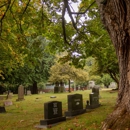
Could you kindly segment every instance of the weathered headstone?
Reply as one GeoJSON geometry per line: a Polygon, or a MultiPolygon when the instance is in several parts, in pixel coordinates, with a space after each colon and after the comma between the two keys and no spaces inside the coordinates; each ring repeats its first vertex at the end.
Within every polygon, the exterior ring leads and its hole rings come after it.
{"type": "Polygon", "coordinates": [[[31,95],[31,91],[29,90],[27,90],[27,95],[31,95]]]}
{"type": "Polygon", "coordinates": [[[10,91],[7,95],[7,99],[12,99],[13,93],[11,92],[10,91]]]}
{"type": "Polygon", "coordinates": [[[9,106],[13,105],[12,101],[10,100],[5,100],[4,102],[4,106],[9,106]]]}
{"type": "Polygon", "coordinates": [[[46,126],[57,123],[63,121],[67,120],[66,119],[66,117],[63,117],[62,114],[62,103],[58,101],[49,101],[51,102],[44,103],[44,120],[40,120],[40,125],[46,125],[46,126]]]}
{"type": "Polygon", "coordinates": [[[92,92],[93,93],[89,94],[89,100],[91,101],[87,101],[86,109],[92,109],[96,108],[100,106],[99,101],[99,88],[98,87],[94,87],[92,88],[92,92]]]}
{"type": "Polygon", "coordinates": [[[19,101],[24,100],[24,88],[21,84],[18,89],[18,99],[15,101],[19,101]]]}
{"type": "Polygon", "coordinates": [[[5,107],[1,106],[0,107],[0,113],[5,113],[6,112],[5,107]]]}
{"type": "Polygon", "coordinates": [[[68,95],[68,110],[69,111],[65,112],[65,116],[69,117],[77,115],[82,114],[86,112],[86,109],[83,109],[83,102],[82,95],[80,94],[74,94],[72,95],[68,95]]]}
{"type": "Polygon", "coordinates": [[[0,100],[4,100],[4,96],[0,96],[0,100]]]}

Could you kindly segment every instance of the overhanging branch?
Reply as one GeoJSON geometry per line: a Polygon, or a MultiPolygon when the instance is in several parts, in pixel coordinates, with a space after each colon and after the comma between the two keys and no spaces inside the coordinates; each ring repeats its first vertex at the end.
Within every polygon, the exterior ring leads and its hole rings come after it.
{"type": "Polygon", "coordinates": [[[64,41],[67,42],[66,38],[66,34],[65,23],[64,14],[65,16],[65,11],[67,10],[70,18],[73,26],[74,28],[77,32],[78,34],[79,31],[76,24],[78,23],[76,22],[75,22],[72,15],[74,14],[78,15],[81,14],[85,14],[90,8],[93,4],[95,4],[96,1],[93,1],[84,12],[71,12],[70,6],[69,5],[68,0],[63,0],[64,4],[62,12],[62,25],[63,31],[64,41]]]}

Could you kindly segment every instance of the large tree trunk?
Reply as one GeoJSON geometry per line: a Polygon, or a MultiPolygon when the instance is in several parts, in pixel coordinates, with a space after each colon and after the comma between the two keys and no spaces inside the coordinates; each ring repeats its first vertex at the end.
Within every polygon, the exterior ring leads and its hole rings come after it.
{"type": "Polygon", "coordinates": [[[118,97],[115,109],[112,113],[112,114],[108,116],[106,120],[104,122],[102,128],[102,130],[109,130],[107,129],[116,130],[125,130],[126,128],[130,128],[130,0],[104,0],[102,3],[101,0],[96,0],[100,10],[102,20],[110,36],[115,48],[119,63],[120,79],[119,84],[119,88],[118,97]]]}

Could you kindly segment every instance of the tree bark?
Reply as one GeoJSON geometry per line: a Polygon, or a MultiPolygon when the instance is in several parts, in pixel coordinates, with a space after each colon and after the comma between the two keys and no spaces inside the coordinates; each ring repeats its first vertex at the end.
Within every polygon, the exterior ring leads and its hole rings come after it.
{"type": "Polygon", "coordinates": [[[35,81],[34,80],[33,86],[31,88],[31,93],[34,94],[38,94],[37,82],[35,81]]]}
{"type": "Polygon", "coordinates": [[[130,0],[104,0],[102,3],[101,0],[96,0],[97,3],[100,11],[101,17],[102,20],[110,36],[116,51],[117,56],[119,64],[119,71],[120,75],[119,86],[118,98],[116,104],[115,110],[110,114],[104,122],[102,126],[102,130],[109,130],[107,129],[116,130],[125,130],[126,128],[130,128],[130,83],[130,0]]]}

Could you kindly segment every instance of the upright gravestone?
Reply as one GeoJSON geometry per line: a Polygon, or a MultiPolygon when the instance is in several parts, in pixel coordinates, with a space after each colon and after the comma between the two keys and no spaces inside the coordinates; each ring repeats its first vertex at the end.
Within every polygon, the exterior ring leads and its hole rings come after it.
{"type": "Polygon", "coordinates": [[[83,109],[83,102],[82,95],[80,94],[74,94],[72,95],[68,95],[68,110],[69,111],[65,112],[65,116],[69,117],[77,115],[82,114],[86,112],[86,109],[83,109]]]}
{"type": "Polygon", "coordinates": [[[31,95],[31,91],[29,90],[27,90],[27,95],[31,95]]]}
{"type": "Polygon", "coordinates": [[[99,97],[99,87],[98,86],[94,86],[92,89],[92,93],[97,94],[99,97]]]}
{"type": "Polygon", "coordinates": [[[13,93],[11,92],[10,91],[7,95],[7,99],[12,99],[13,93]]]}
{"type": "Polygon", "coordinates": [[[44,120],[40,120],[40,125],[46,125],[44,126],[52,125],[59,122],[67,120],[66,119],[66,117],[63,117],[62,114],[62,103],[58,101],[51,101],[44,104],[44,120]]]}
{"type": "Polygon", "coordinates": [[[96,108],[100,106],[99,101],[99,88],[98,87],[94,87],[92,88],[92,92],[93,93],[89,94],[89,97],[90,101],[87,101],[86,109],[92,109],[96,108]]]}
{"type": "Polygon", "coordinates": [[[21,84],[18,89],[18,97],[17,101],[25,100],[24,99],[24,88],[21,84]]]}

